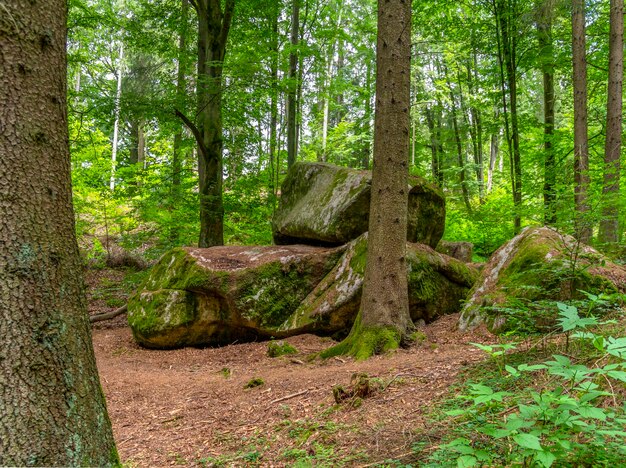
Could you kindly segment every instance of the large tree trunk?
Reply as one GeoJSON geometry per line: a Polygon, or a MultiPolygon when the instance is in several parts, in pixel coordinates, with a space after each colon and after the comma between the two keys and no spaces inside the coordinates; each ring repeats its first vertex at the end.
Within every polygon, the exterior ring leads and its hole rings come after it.
{"type": "Polygon", "coordinates": [[[103,395],[98,378],[85,299],[81,264],[74,232],[66,103],[66,1],[52,0],[36,3],[26,0],[3,2],[1,14],[10,21],[0,21],[0,155],[0,323],[0,466],[110,466],[119,463],[103,395]]]}
{"type": "Polygon", "coordinates": [[[297,104],[296,100],[298,87],[296,82],[298,75],[297,71],[298,59],[298,54],[296,49],[299,41],[299,20],[300,0],[293,0],[292,11],[290,40],[292,49],[290,53],[289,78],[289,90],[287,100],[287,139],[288,169],[295,163],[297,155],[297,104]]]}
{"type": "Polygon", "coordinates": [[[609,71],[607,97],[607,115],[604,164],[603,206],[599,234],[599,242],[612,244],[619,242],[619,196],[620,174],[620,162],[622,138],[622,98],[623,66],[624,0],[610,0],[609,61],[609,71]]]}
{"type": "Polygon", "coordinates": [[[407,272],[405,260],[407,225],[410,86],[410,54],[411,2],[406,0],[378,0],[378,26],[374,158],[367,258],[360,311],[349,335],[342,343],[324,353],[326,356],[339,353],[349,353],[360,359],[398,347],[412,326],[408,308],[407,272]]]}
{"type": "Polygon", "coordinates": [[[582,243],[589,243],[592,236],[591,222],[588,218],[589,206],[588,202],[589,172],[588,128],[587,109],[587,79],[586,56],[585,15],[584,0],[572,0],[572,51],[573,73],[574,113],[574,170],[575,186],[574,191],[576,216],[575,217],[575,235],[582,243]]]}
{"type": "Polygon", "coordinates": [[[552,20],[554,5],[553,0],[540,0],[538,7],[536,24],[537,28],[541,68],[543,77],[544,127],[544,188],[543,192],[544,202],[544,224],[553,226],[557,220],[555,203],[556,199],[556,164],[553,146],[555,119],[554,63],[554,54],[552,40],[552,20]]]}

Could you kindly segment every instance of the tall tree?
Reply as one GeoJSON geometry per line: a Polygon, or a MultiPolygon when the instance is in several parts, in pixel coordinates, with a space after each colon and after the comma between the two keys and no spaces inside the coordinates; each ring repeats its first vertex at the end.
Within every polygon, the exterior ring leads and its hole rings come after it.
{"type": "Polygon", "coordinates": [[[296,129],[297,125],[297,93],[298,87],[297,83],[298,71],[298,56],[297,49],[299,41],[299,22],[300,0],[293,0],[292,8],[290,40],[291,46],[289,68],[289,89],[287,99],[287,141],[288,163],[289,168],[295,163],[297,152],[297,133],[296,129]]]}
{"type": "Polygon", "coordinates": [[[222,117],[223,71],[228,36],[235,7],[235,0],[226,0],[223,10],[220,0],[188,0],[196,11],[198,20],[198,41],[197,45],[198,55],[196,92],[197,96],[197,109],[196,124],[183,114],[180,110],[176,110],[177,115],[184,121],[194,135],[197,145],[199,179],[200,225],[199,247],[207,247],[223,245],[224,212],[222,188],[223,184],[223,140],[222,117]]]}
{"type": "Polygon", "coordinates": [[[624,0],[610,0],[609,58],[609,68],[607,98],[607,116],[604,161],[603,207],[599,233],[599,240],[603,243],[615,243],[619,241],[619,205],[620,163],[622,139],[622,100],[623,66],[624,0]]]}
{"type": "Polygon", "coordinates": [[[98,378],[84,293],[82,271],[74,229],[70,175],[66,94],[66,1],[56,0],[35,3],[28,0],[14,0],[2,3],[0,22],[0,128],[0,283],[0,452],[0,466],[110,466],[119,463],[104,399],[98,378]]]}
{"type": "Polygon", "coordinates": [[[555,121],[554,59],[554,50],[552,36],[552,28],[554,9],[554,0],[540,0],[536,6],[536,23],[539,48],[539,60],[543,78],[544,129],[544,187],[543,191],[544,205],[544,224],[550,225],[556,224],[556,209],[555,205],[556,197],[556,164],[553,144],[555,121]]]}
{"type": "Polygon", "coordinates": [[[575,205],[575,235],[582,243],[587,243],[591,240],[592,231],[590,222],[586,214],[589,210],[588,198],[589,178],[589,157],[588,134],[587,103],[587,82],[585,14],[584,0],[572,0],[572,52],[573,74],[574,114],[574,169],[575,185],[574,189],[575,205]]]}
{"type": "Polygon", "coordinates": [[[360,359],[398,347],[406,337],[413,325],[409,314],[406,257],[409,143],[411,6],[410,0],[378,0],[378,20],[374,159],[369,222],[368,248],[362,298],[359,313],[348,337],[342,343],[324,352],[325,356],[342,353],[351,354],[360,359]]]}
{"type": "Polygon", "coordinates": [[[518,14],[518,0],[493,0],[493,4],[497,29],[498,49],[498,55],[500,67],[503,107],[504,112],[507,143],[509,151],[510,171],[513,200],[515,208],[514,221],[514,230],[517,234],[521,228],[522,188],[522,174],[519,135],[517,83],[517,64],[518,54],[517,50],[518,34],[517,28],[518,14]]]}

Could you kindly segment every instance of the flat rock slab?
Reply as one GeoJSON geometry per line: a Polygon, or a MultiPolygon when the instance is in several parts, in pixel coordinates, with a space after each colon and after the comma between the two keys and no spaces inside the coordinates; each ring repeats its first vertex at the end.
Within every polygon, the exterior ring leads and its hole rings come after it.
{"type": "Polygon", "coordinates": [[[282,336],[276,331],[335,264],[343,252],[342,248],[325,248],[297,245],[288,246],[238,247],[214,247],[209,249],[183,248],[174,249],[163,256],[128,304],[128,320],[136,341],[145,347],[158,348],[175,348],[185,346],[198,346],[219,345],[282,336]]]}
{"type": "MultiPolygon", "coordinates": [[[[460,330],[467,330],[484,322],[492,332],[503,332],[526,322],[537,330],[554,328],[556,317],[556,307],[552,307],[554,316],[533,315],[532,308],[542,301],[559,301],[585,298],[581,290],[594,294],[626,292],[626,268],[612,262],[591,247],[577,242],[574,238],[547,227],[529,227],[498,249],[483,268],[479,279],[463,309],[459,324],[460,330]]],[[[546,308],[538,307],[539,312],[546,308]]]]}
{"type": "MultiPolygon", "coordinates": [[[[350,242],[368,230],[370,197],[371,193],[371,171],[359,170],[336,166],[325,163],[298,162],[289,171],[282,185],[280,202],[272,222],[273,234],[275,243],[281,245],[295,244],[326,245],[340,245],[350,242]]],[[[427,244],[434,248],[442,237],[445,225],[445,202],[442,192],[434,185],[419,177],[411,176],[409,180],[409,196],[407,241],[427,244]]]]}

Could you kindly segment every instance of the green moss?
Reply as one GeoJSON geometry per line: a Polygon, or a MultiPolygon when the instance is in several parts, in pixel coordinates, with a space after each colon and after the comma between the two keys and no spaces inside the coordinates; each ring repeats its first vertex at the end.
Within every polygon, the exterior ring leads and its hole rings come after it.
{"type": "Polygon", "coordinates": [[[279,357],[285,355],[297,354],[298,350],[290,344],[283,341],[270,341],[268,344],[267,355],[272,358],[279,357]]]}
{"type": "Polygon", "coordinates": [[[153,290],[170,289],[189,290],[198,289],[204,287],[208,284],[212,284],[223,275],[213,274],[197,265],[196,260],[191,256],[182,248],[176,248],[165,254],[153,268],[144,282],[139,288],[139,290],[153,290]]]}
{"type": "Polygon", "coordinates": [[[364,360],[374,355],[383,354],[398,348],[400,346],[402,335],[395,327],[389,326],[373,326],[363,327],[361,320],[361,310],[359,313],[349,334],[343,341],[336,345],[321,352],[320,355],[323,359],[341,355],[349,355],[358,360],[364,360]]]}
{"type": "Polygon", "coordinates": [[[253,378],[244,385],[244,389],[249,389],[261,386],[265,384],[264,380],[262,378],[256,377],[254,378],[253,378]]]}
{"type": "Polygon", "coordinates": [[[196,310],[196,299],[194,294],[190,292],[177,290],[164,290],[160,291],[145,291],[132,297],[129,301],[128,322],[134,334],[148,337],[158,334],[162,334],[172,329],[180,327],[192,322],[195,318],[196,310]]]}

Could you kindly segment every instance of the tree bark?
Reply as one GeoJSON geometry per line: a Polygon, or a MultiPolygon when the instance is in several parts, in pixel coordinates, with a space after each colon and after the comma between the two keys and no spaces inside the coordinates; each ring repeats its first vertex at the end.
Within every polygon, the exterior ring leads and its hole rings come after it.
{"type": "Polygon", "coordinates": [[[410,54],[411,2],[406,0],[378,0],[377,70],[376,89],[374,158],[367,258],[360,311],[349,335],[344,341],[324,354],[350,353],[360,359],[398,347],[412,327],[408,306],[407,270],[405,261],[407,225],[410,87],[410,54]]]}
{"type": "Polygon", "coordinates": [[[223,183],[223,143],[222,120],[223,62],[225,58],[227,41],[235,6],[235,0],[226,0],[223,12],[220,0],[195,0],[191,3],[196,10],[198,18],[198,76],[196,89],[197,97],[197,126],[179,110],[175,111],[196,138],[198,161],[200,213],[200,226],[199,247],[210,247],[224,244],[223,229],[224,210],[222,189],[223,183]]]}
{"type": "Polygon", "coordinates": [[[40,2],[15,0],[2,3],[0,21],[0,189],[0,343],[0,466],[117,466],[119,461],[96,368],[77,243],[75,238],[71,188],[66,93],[66,2],[62,0],[40,2]]]}
{"type": "Polygon", "coordinates": [[[516,78],[517,58],[517,32],[515,26],[517,15],[516,8],[518,0],[493,0],[497,30],[498,48],[498,55],[500,67],[503,103],[508,146],[509,150],[510,168],[512,193],[515,210],[514,217],[514,232],[518,233],[521,229],[522,183],[521,156],[519,142],[519,130],[517,108],[517,82],[516,78]],[[508,93],[509,105],[507,110],[506,96],[508,93]],[[503,76],[506,71],[506,80],[503,76]]]}
{"type": "Polygon", "coordinates": [[[296,160],[297,154],[297,133],[296,129],[297,119],[297,104],[296,100],[298,87],[296,82],[298,75],[297,71],[298,59],[297,47],[299,42],[299,20],[300,0],[293,0],[292,11],[290,40],[292,49],[290,53],[289,78],[289,90],[287,100],[287,138],[288,168],[292,167],[296,160]]]}
{"type": "Polygon", "coordinates": [[[573,74],[574,112],[574,170],[575,186],[574,190],[575,204],[575,234],[577,239],[584,243],[589,243],[592,236],[591,222],[588,218],[589,207],[588,198],[588,191],[590,182],[589,171],[588,127],[587,106],[587,79],[586,56],[585,15],[584,0],[572,0],[572,52],[573,74]]]}
{"type": "Polygon", "coordinates": [[[556,164],[553,146],[555,119],[554,61],[554,53],[552,39],[552,20],[554,5],[552,0],[542,0],[538,7],[536,24],[543,83],[544,120],[544,187],[543,191],[544,203],[544,224],[553,225],[557,222],[556,206],[556,164]]]}
{"type": "Polygon", "coordinates": [[[620,162],[622,139],[622,100],[623,66],[624,0],[610,0],[609,56],[609,71],[607,95],[607,115],[604,162],[603,206],[599,234],[599,242],[607,244],[613,244],[619,242],[619,196],[620,174],[620,162]]]}

